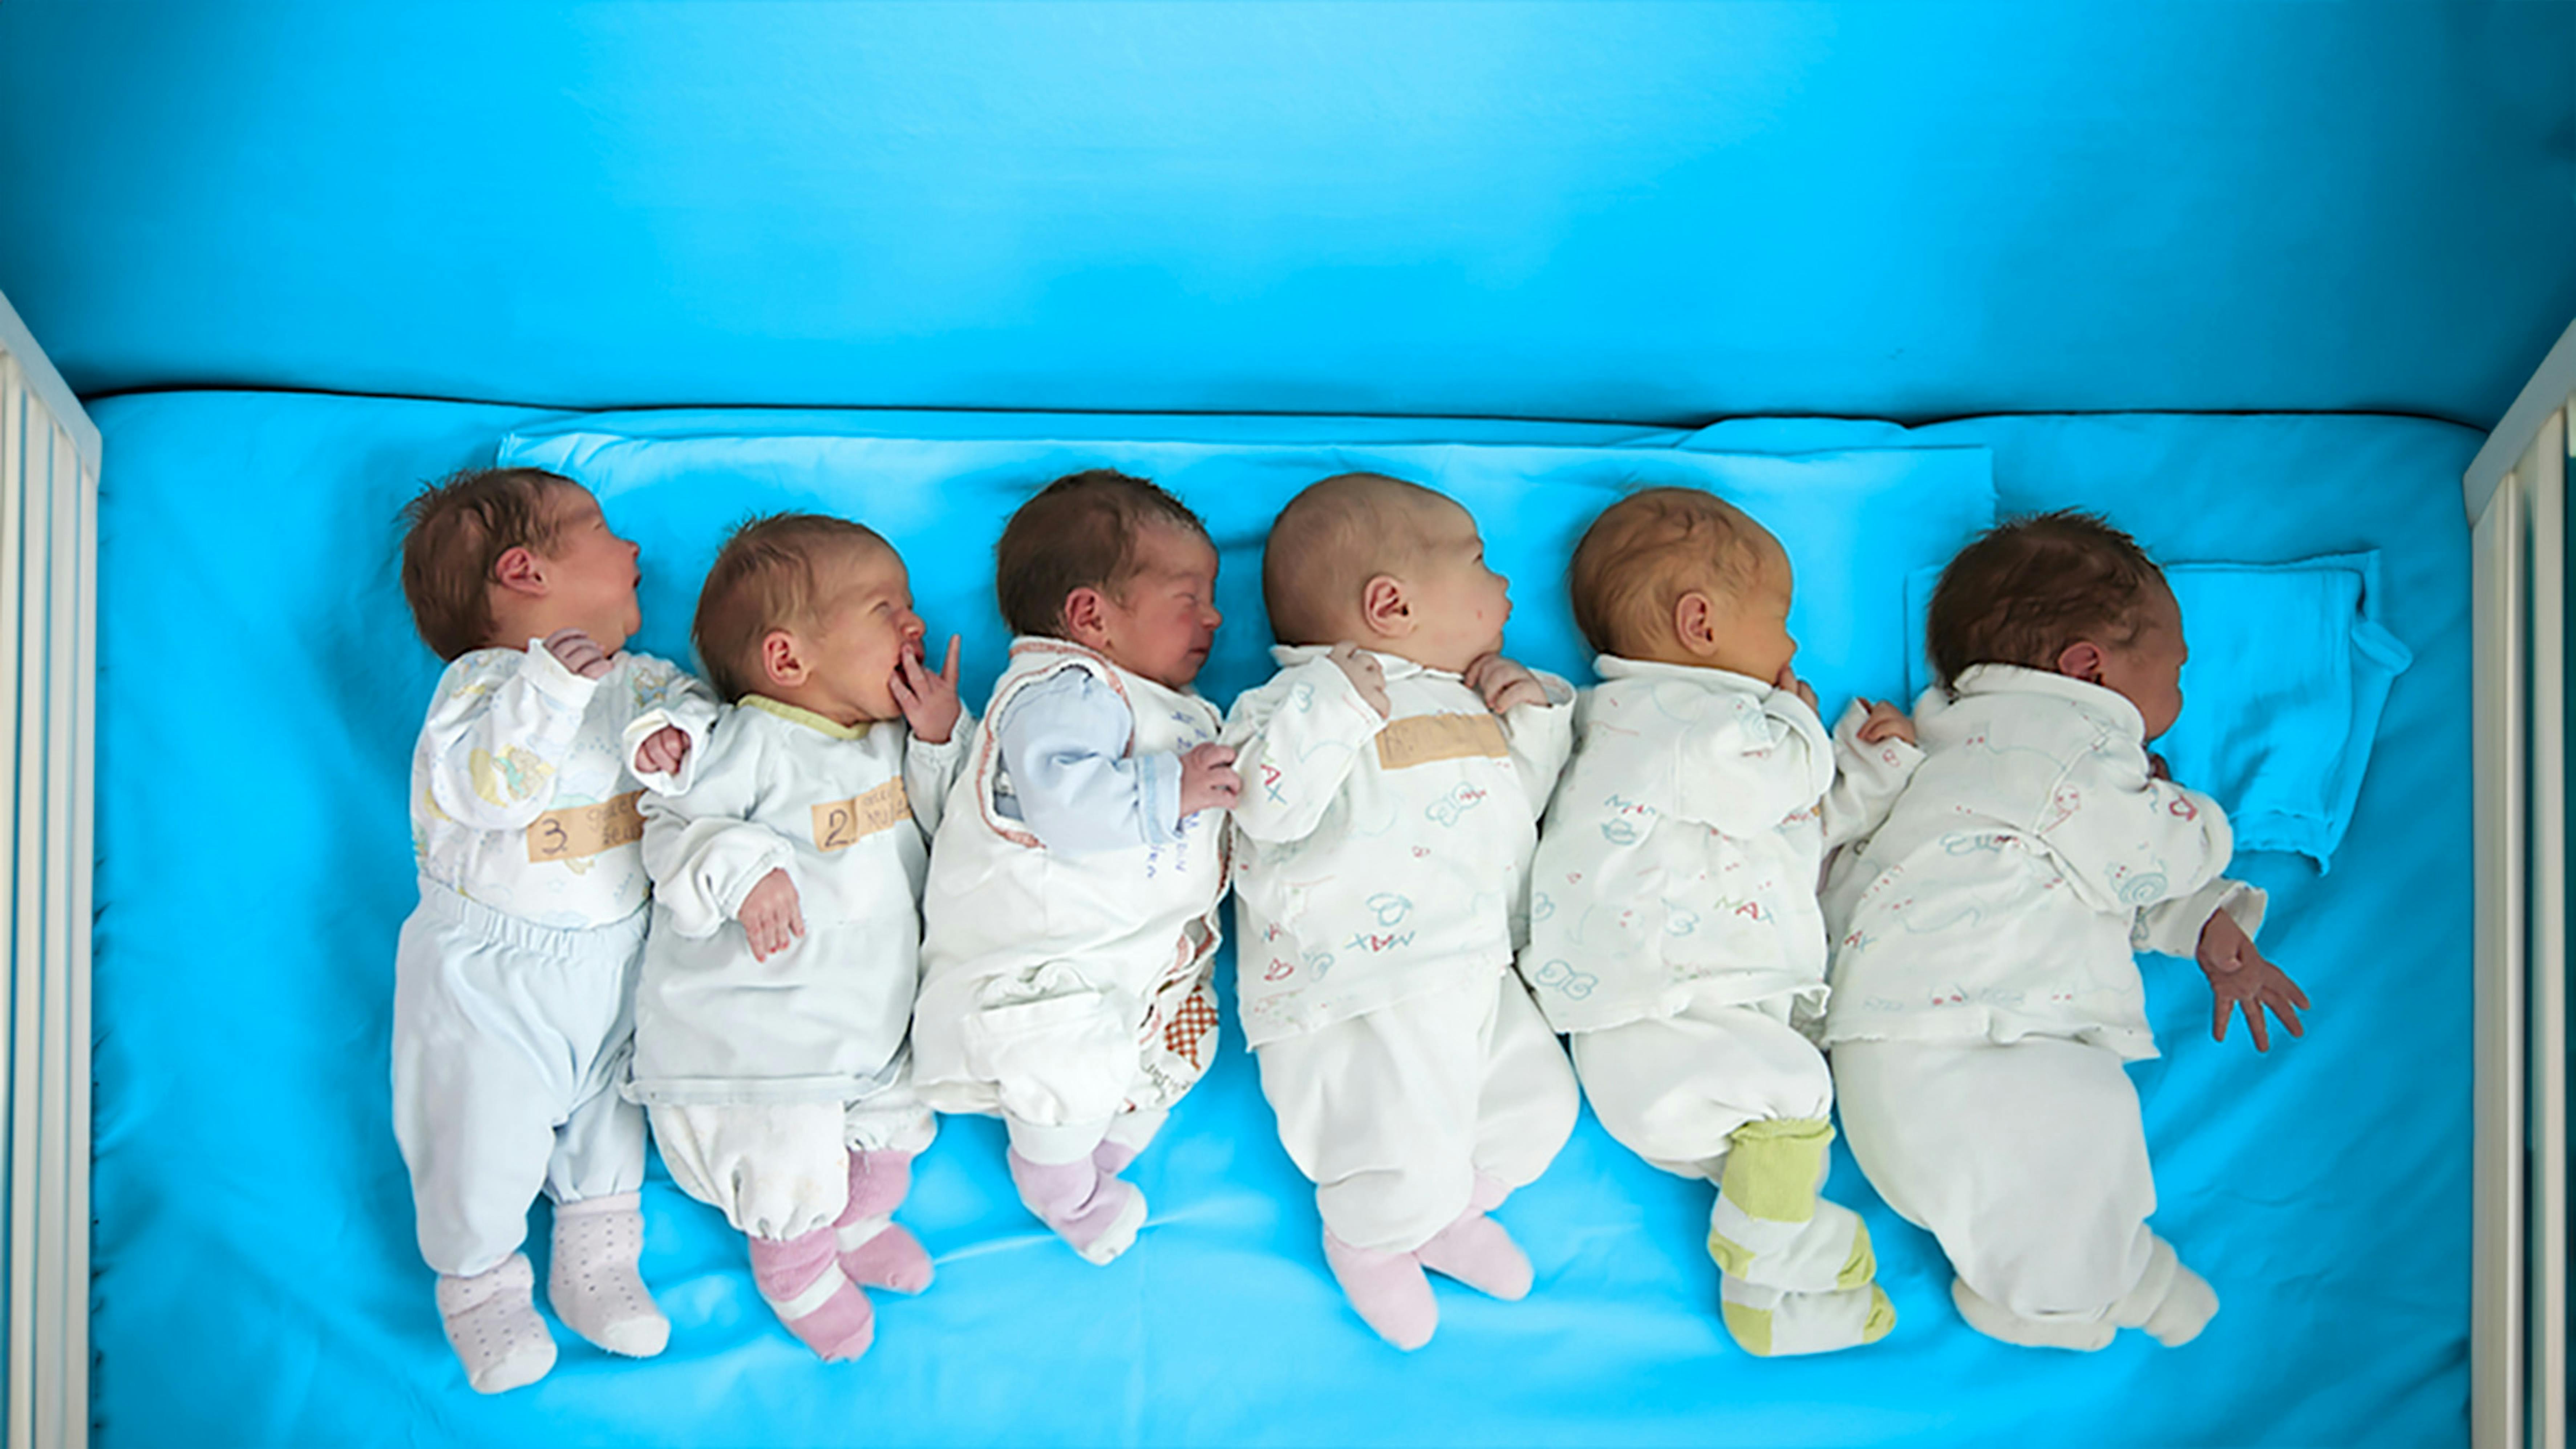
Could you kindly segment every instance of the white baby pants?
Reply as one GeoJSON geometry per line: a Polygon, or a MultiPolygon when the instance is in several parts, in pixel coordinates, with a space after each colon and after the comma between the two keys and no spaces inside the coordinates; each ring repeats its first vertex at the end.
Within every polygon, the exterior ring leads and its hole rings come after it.
{"type": "Polygon", "coordinates": [[[834,1101],[711,1105],[654,1104],[649,1110],[653,1135],[674,1183],[690,1196],[719,1209],[735,1229],[753,1237],[784,1241],[836,1222],[847,1204],[850,1152],[894,1150],[917,1155],[934,1136],[933,1117],[912,1092],[908,1070],[868,1097],[844,1103],[834,1101]]]}
{"type": "Polygon", "coordinates": [[[1753,1121],[1826,1119],[1833,1100],[1833,1079],[1822,1052],[1788,1024],[1791,996],[1755,1002],[1694,1000],[1676,1015],[1571,1035],[1574,1068],[1599,1120],[1612,1137],[1651,1164],[1668,1172],[1715,1181],[1720,1177],[1733,1133],[1753,1121]]]}
{"type": "Polygon", "coordinates": [[[638,1190],[644,1175],[645,1114],[617,1093],[631,1053],[633,991],[649,913],[642,908],[616,924],[590,929],[545,928],[487,908],[425,880],[420,904],[399,933],[392,1031],[392,1102],[395,1133],[412,1179],[420,1247],[429,1266],[443,1274],[471,1278],[500,1264],[521,1246],[528,1204],[541,1189],[560,1204],[638,1190]]]}
{"type": "Polygon", "coordinates": [[[1580,1095],[1563,1050],[1515,973],[1501,966],[1462,983],[1256,1048],[1263,1091],[1275,1110],[1284,1147],[1313,1183],[1325,1228],[1355,1248],[1413,1252],[1468,1210],[1479,1173],[1512,1190],[1537,1179],[1571,1135],[1580,1095]]]}
{"type": "Polygon", "coordinates": [[[1936,1235],[1958,1278],[1984,1300],[2024,1319],[2063,1324],[2099,1322],[2146,1277],[2157,1241],[2146,1225],[2156,1204],[2137,1094],[2117,1053],[2063,1038],[2028,1037],[2014,1043],[1847,1041],[1833,1047],[1832,1064],[1847,1140],[1860,1167],[1890,1208],[1936,1235]]]}

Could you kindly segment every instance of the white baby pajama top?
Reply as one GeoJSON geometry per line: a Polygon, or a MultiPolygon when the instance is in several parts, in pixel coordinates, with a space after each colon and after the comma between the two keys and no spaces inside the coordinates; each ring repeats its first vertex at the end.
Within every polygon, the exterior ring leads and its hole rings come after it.
{"type": "Polygon", "coordinates": [[[2208,916],[2223,908],[2252,935],[2266,908],[2262,891],[2224,877],[2233,837],[2221,807],[2201,792],[2151,777],[2139,711],[2117,691],[2051,673],[2004,665],[1980,665],[1922,696],[1914,715],[1926,758],[1865,848],[1836,866],[1825,904],[1835,939],[1827,1040],[2014,1041],[2033,1035],[2073,1038],[2133,1060],[2156,1055],[2134,952],[2143,948],[2190,958],[2208,916]]]}
{"type": "Polygon", "coordinates": [[[1384,720],[1320,645],[1274,648],[1281,672],[1237,701],[1225,729],[1244,783],[1235,811],[1239,1010],[1251,1046],[1344,1021],[1416,995],[1479,980],[1509,961],[1524,932],[1536,822],[1571,746],[1573,690],[1562,679],[1540,674],[1549,703],[1520,705],[1498,718],[1459,676],[1390,655],[1371,654],[1383,671],[1392,713],[1384,720]]]}
{"type": "MultiPolygon", "coordinates": [[[[1212,1061],[1216,1022],[1209,963],[1221,938],[1216,909],[1226,884],[1220,812],[1174,816],[1169,835],[1098,850],[1060,849],[1043,840],[1022,820],[1030,785],[1005,769],[999,729],[990,723],[977,732],[936,833],[924,899],[923,979],[913,1027],[916,1074],[922,1097],[944,1112],[1000,1112],[1017,1122],[1046,1127],[1072,1126],[1171,1105],[1212,1061]]],[[[1068,641],[1032,636],[1017,639],[985,718],[1012,727],[1018,700],[1071,672],[1088,676],[1081,710],[1114,698],[1128,715],[1116,758],[1160,777],[1154,757],[1177,755],[1216,738],[1221,716],[1195,692],[1171,689],[1068,641]]]]}
{"type": "Polygon", "coordinates": [[[638,782],[630,766],[636,747],[664,726],[677,726],[691,739],[688,755],[676,775],[656,776],[656,788],[684,788],[694,777],[716,707],[695,678],[659,658],[621,651],[600,679],[583,678],[533,639],[526,650],[483,649],[458,657],[442,675],[413,756],[411,795],[414,851],[422,877],[488,908],[542,925],[579,928],[619,921],[643,907],[649,888],[639,849],[638,782]]]}
{"type": "Polygon", "coordinates": [[[636,1001],[636,1051],[629,1097],[643,1103],[707,1105],[849,1100],[865,1096],[898,1069],[918,978],[919,902],[932,835],[973,721],[964,718],[944,745],[920,741],[898,719],[850,727],[793,706],[750,695],[720,715],[704,762],[687,791],[645,798],[644,856],[655,887],[655,909],[636,1001]],[[764,961],[756,960],[736,915],[743,900],[771,871],[783,869],[796,887],[805,934],[764,961]]]}
{"type": "Polygon", "coordinates": [[[1820,1017],[1825,991],[1826,933],[1816,891],[1828,852],[1873,830],[1922,756],[1904,741],[1859,742],[1865,712],[1855,701],[1830,739],[1815,712],[1798,694],[1728,671],[1600,656],[1594,664],[1603,682],[1585,693],[1578,712],[1579,745],[1550,806],[1532,872],[1529,942],[1518,964],[1554,1028],[1581,1033],[1674,1014],[1690,1003],[1701,1008],[1789,998],[1797,1021],[1820,1017]]]}

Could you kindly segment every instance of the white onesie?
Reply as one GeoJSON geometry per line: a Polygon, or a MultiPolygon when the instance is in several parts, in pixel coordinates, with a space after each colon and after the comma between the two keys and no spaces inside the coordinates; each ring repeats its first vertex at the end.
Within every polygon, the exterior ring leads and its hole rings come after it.
{"type": "Polygon", "coordinates": [[[705,761],[688,790],[644,799],[644,858],[655,884],[655,908],[635,1004],[635,1051],[627,1098],[647,1105],[675,1184],[724,1211],[739,1231],[787,1240],[834,1220],[846,1203],[846,1149],[920,1151],[932,1139],[931,1115],[913,1093],[904,1046],[918,977],[919,897],[927,866],[927,842],[958,767],[968,719],[945,745],[917,741],[900,720],[850,726],[754,694],[719,715],[705,761]],[[735,916],[753,887],[779,868],[795,883],[805,934],[761,962],[735,916]]]}
{"type": "Polygon", "coordinates": [[[616,1092],[631,1046],[634,975],[644,938],[646,887],[632,758],[637,745],[667,724],[687,732],[692,745],[678,774],[654,782],[684,788],[696,771],[715,707],[692,677],[656,657],[621,652],[598,681],[577,676],[534,639],[525,650],[483,649],[458,657],[443,673],[412,758],[411,820],[421,899],[398,940],[392,1055],[394,1127],[412,1177],[422,1254],[439,1273],[468,1278],[498,1265],[519,1247],[528,1203],[541,1188],[562,1203],[636,1190],[644,1172],[644,1121],[616,1092]]]}
{"type": "Polygon", "coordinates": [[[1218,1018],[1210,964],[1221,939],[1216,907],[1226,885],[1220,815],[1204,811],[1180,818],[1170,840],[1091,852],[1052,849],[999,806],[1014,788],[1002,766],[994,727],[1021,692],[1068,670],[1083,670],[1125,702],[1134,719],[1128,757],[1181,753],[1216,737],[1220,714],[1196,693],[1170,689],[1067,641],[1031,636],[1018,638],[938,827],[924,899],[923,980],[915,1010],[914,1047],[918,1091],[938,1111],[1002,1114],[1018,1151],[1033,1161],[1056,1164],[1088,1156],[1114,1120],[1154,1120],[1193,1086],[1213,1059],[1218,1018]]]}
{"type": "Polygon", "coordinates": [[[1498,719],[1457,675],[1379,654],[1392,712],[1383,721],[1321,646],[1274,648],[1281,672],[1237,701],[1225,729],[1245,785],[1235,811],[1239,1009],[1288,1153],[1314,1183],[1326,1229],[1355,1248],[1411,1252],[1459,1217],[1480,1194],[1478,1175],[1507,1191],[1535,1179],[1570,1135],[1578,1096],[1562,1052],[1508,966],[1526,925],[1527,877],[1538,817],[1571,744],[1572,688],[1543,674],[1548,704],[1519,706],[1498,719]]]}
{"type": "Polygon", "coordinates": [[[2114,690],[2030,668],[1982,664],[1924,695],[1914,714],[1927,759],[1858,857],[1837,864],[1825,903],[1835,939],[1827,1033],[1846,1130],[1857,1161],[1891,1208],[1937,1234],[1959,1277],[1959,1304],[1980,1329],[2019,1341],[2097,1348],[2119,1326],[2142,1326],[2175,1276],[2173,1256],[2144,1225],[2155,1204],[2137,1099],[2122,1064],[2155,1055],[2135,950],[2191,956],[2206,919],[2223,908],[2252,934],[2265,913],[2263,892],[2224,877],[2233,839],[2222,809],[2203,793],[2151,777],[2139,711],[2114,690]]]}
{"type": "Polygon", "coordinates": [[[1826,1118],[1832,1084],[1821,1053],[1807,1040],[1822,1024],[1827,940],[1816,892],[1828,853],[1874,828],[1921,756],[1905,741],[1859,742],[1865,711],[1854,702],[1831,737],[1799,695],[1733,672],[1601,656],[1594,662],[1603,683],[1586,693],[1578,713],[1579,743],[1549,810],[1535,865],[1529,944],[1518,964],[1552,1027],[1571,1034],[1577,1072],[1607,1131],[1652,1163],[1683,1175],[1719,1177],[1731,1136],[1749,1121],[1826,1118]]]}

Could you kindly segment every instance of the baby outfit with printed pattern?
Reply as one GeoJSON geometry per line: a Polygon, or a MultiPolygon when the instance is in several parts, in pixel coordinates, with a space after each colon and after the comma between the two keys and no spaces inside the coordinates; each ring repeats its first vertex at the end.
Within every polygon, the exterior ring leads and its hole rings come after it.
{"type": "Polygon", "coordinates": [[[1220,812],[1178,813],[1178,756],[1215,738],[1221,716],[1197,693],[1165,687],[1067,640],[1019,637],[940,822],[924,902],[923,982],[915,1011],[914,1048],[920,1094],[939,1111],[1001,1115],[1009,1136],[1008,1165],[1025,1204],[1088,1261],[1108,1263],[1132,1244],[1148,1210],[1142,1194],[1118,1176],[1213,1061],[1218,1026],[1211,965],[1221,939],[1216,907],[1226,885],[1220,812]],[[1054,788],[1135,829],[1047,839],[1043,822],[1064,819],[1069,801],[1040,798],[1054,788]]]}
{"type": "Polygon", "coordinates": [[[674,1184],[718,1209],[749,1239],[758,1288],[791,1330],[825,1359],[855,1358],[872,1340],[872,1316],[861,1286],[918,1291],[931,1276],[927,1256],[891,1218],[909,1181],[909,1163],[933,1138],[932,1114],[914,1093],[905,1045],[918,972],[919,906],[929,839],[963,753],[961,733],[938,745],[915,739],[900,720],[848,725],[754,694],[720,713],[705,760],[689,788],[644,800],[644,858],[655,884],[654,918],[635,999],[636,1043],[627,1098],[645,1104],[674,1184]],[[753,888],[778,869],[794,884],[805,934],[760,961],[736,915],[753,888]]]}
{"type": "Polygon", "coordinates": [[[1496,717],[1458,675],[1379,654],[1392,714],[1383,720],[1321,647],[1279,647],[1277,676],[1238,699],[1225,730],[1244,784],[1234,815],[1239,1010],[1287,1151],[1315,1187],[1329,1265],[1366,1322],[1401,1348],[1427,1341],[1437,1321],[1424,1267],[1508,1298],[1528,1291],[1529,1264],[1487,1212],[1543,1171],[1570,1134],[1579,1097],[1563,1052],[1509,966],[1525,927],[1528,871],[1540,812],[1571,743],[1571,687],[1541,675],[1550,700],[1496,717]]]}
{"type": "Polygon", "coordinates": [[[1853,1155],[1891,1208],[1937,1235],[1957,1275],[1952,1296],[1972,1326],[2013,1343],[2085,1349],[2107,1346],[2119,1327],[2141,1327],[2168,1344],[2188,1341],[2218,1307],[2213,1293],[2146,1225],[2156,1205],[2137,1098],[2123,1064],[2155,1055],[2135,951],[2190,956],[2210,915],[2224,909],[2251,935],[2262,924],[2264,893],[2224,877],[2233,838],[2223,810],[2205,794],[2151,776],[2139,711],[2117,691],[2042,671],[1982,664],[1924,695],[1914,714],[1927,759],[1858,857],[1837,863],[1825,900],[1835,945],[1826,1035],[1853,1155]]]}
{"type": "Polygon", "coordinates": [[[534,639],[525,650],[483,649],[460,656],[443,673],[414,752],[409,795],[421,900],[398,940],[392,1057],[393,1123],[412,1181],[422,1255],[442,1276],[438,1296],[449,1337],[476,1390],[495,1393],[540,1378],[554,1363],[554,1345],[529,1301],[534,1276],[520,1250],[528,1201],[541,1189],[557,1203],[549,1296],[566,1325],[613,1353],[658,1353],[668,1328],[634,1271],[642,1236],[636,1196],[644,1171],[644,1116],[616,1092],[632,1046],[632,992],[647,925],[634,750],[665,725],[682,729],[692,745],[678,773],[648,783],[685,788],[698,765],[715,707],[692,677],[658,658],[622,652],[596,681],[574,673],[534,639]]]}
{"type": "Polygon", "coordinates": [[[1827,942],[1816,890],[1828,854],[1873,829],[1921,756],[1899,739],[1864,745],[1857,736],[1866,713],[1854,703],[1831,736],[1799,695],[1729,671],[1601,656],[1578,713],[1578,745],[1548,811],[1533,873],[1530,938],[1518,965],[1551,1025],[1570,1034],[1576,1072],[1606,1131],[1658,1168],[1716,1183],[1707,1247],[1722,1270],[1720,1316],[1737,1343],[1763,1356],[1831,1351],[1877,1340],[1893,1326],[1893,1309],[1877,1286],[1868,1231],[1854,1212],[1818,1197],[1831,1140],[1832,1076],[1813,1037],[1821,1025],[1827,942]]]}

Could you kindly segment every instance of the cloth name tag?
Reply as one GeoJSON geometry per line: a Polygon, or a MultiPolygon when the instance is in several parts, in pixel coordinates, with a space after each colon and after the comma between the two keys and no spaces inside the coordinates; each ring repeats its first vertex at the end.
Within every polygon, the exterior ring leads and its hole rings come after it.
{"type": "Polygon", "coordinates": [[[903,783],[898,777],[852,799],[812,806],[813,838],[818,848],[826,852],[847,848],[866,836],[881,832],[910,819],[909,800],[903,783]]]}
{"type": "Polygon", "coordinates": [[[1375,738],[1380,767],[1391,771],[1446,760],[1481,757],[1501,759],[1509,758],[1508,746],[1499,721],[1489,713],[1410,716],[1388,722],[1375,738]]]}
{"type": "Polygon", "coordinates": [[[558,808],[541,814],[526,829],[527,860],[535,863],[583,858],[641,840],[644,823],[637,806],[641,791],[629,791],[602,803],[558,808]]]}

